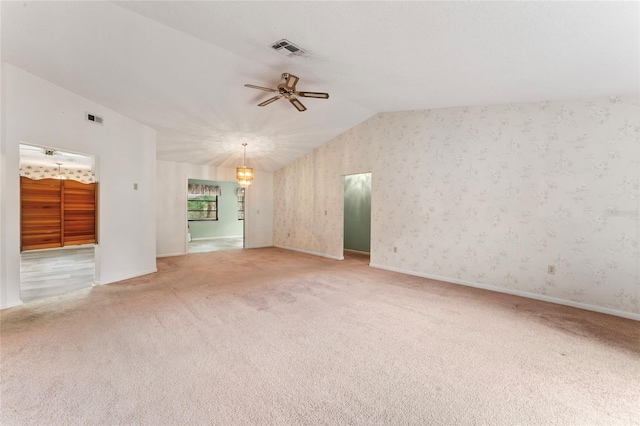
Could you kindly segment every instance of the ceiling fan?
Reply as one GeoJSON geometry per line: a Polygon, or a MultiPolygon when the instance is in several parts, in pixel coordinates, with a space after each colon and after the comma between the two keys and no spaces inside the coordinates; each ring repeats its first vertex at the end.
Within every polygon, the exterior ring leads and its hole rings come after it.
{"type": "Polygon", "coordinates": [[[257,106],[262,107],[268,105],[283,97],[289,101],[300,113],[307,109],[297,98],[296,96],[321,99],[329,99],[329,93],[296,91],[296,85],[299,79],[297,76],[287,73],[283,73],[281,78],[285,81],[278,85],[276,89],[267,88],[250,84],[244,84],[245,87],[276,93],[278,94],[262,102],[257,106]]]}

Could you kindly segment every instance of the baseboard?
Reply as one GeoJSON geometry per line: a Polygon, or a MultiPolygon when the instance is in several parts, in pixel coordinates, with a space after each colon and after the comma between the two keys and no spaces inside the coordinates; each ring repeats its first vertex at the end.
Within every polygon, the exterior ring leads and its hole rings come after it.
{"type": "Polygon", "coordinates": [[[130,279],[140,277],[146,275],[152,274],[157,272],[157,268],[152,269],[154,270],[149,270],[149,271],[120,278],[114,281],[111,281],[102,283],[99,281],[94,281],[95,285],[106,285],[119,282],[130,279]]]}
{"type": "Polygon", "coordinates": [[[14,302],[2,305],[1,307],[0,305],[0,310],[8,309],[11,308],[24,305],[22,304],[24,303],[20,300],[15,302],[14,302]]]}
{"type": "Polygon", "coordinates": [[[317,252],[302,249],[291,247],[280,245],[274,245],[275,247],[288,250],[300,252],[308,254],[327,258],[335,260],[344,260],[344,256],[335,256],[317,252]]]}
{"type": "Polygon", "coordinates": [[[270,245],[264,245],[248,246],[244,248],[247,249],[253,249],[266,248],[270,248],[275,246],[272,244],[268,244],[270,245]]]}
{"type": "Polygon", "coordinates": [[[219,239],[234,238],[242,238],[243,236],[244,235],[239,235],[237,236],[230,236],[212,237],[193,238],[192,237],[192,241],[213,240],[219,239]]]}
{"type": "Polygon", "coordinates": [[[24,253],[43,252],[63,250],[83,249],[86,248],[95,248],[99,245],[96,243],[86,243],[88,244],[71,245],[56,247],[40,249],[21,250],[20,254],[24,253]]]}
{"type": "Polygon", "coordinates": [[[625,318],[640,321],[640,314],[622,311],[558,298],[544,295],[509,289],[488,285],[481,284],[459,279],[423,273],[370,263],[370,267],[426,278],[456,284],[502,293],[533,299],[557,304],[597,312],[625,318]]]}
{"type": "Polygon", "coordinates": [[[370,252],[360,251],[361,250],[347,249],[343,249],[343,251],[348,252],[349,252],[361,255],[370,255],[370,252]]]}
{"type": "Polygon", "coordinates": [[[162,254],[156,255],[156,258],[173,257],[178,256],[182,256],[187,254],[187,252],[179,252],[181,253],[176,253],[162,254]]]}

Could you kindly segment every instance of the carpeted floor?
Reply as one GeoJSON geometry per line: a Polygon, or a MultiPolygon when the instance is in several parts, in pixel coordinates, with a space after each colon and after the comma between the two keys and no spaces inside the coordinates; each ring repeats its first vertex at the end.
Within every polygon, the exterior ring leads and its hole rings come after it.
{"type": "Polygon", "coordinates": [[[482,424],[507,425],[520,424],[623,425],[640,423],[640,324],[634,321],[561,306],[374,269],[358,256],[336,261],[273,248],[214,252],[158,260],[159,273],[36,302],[1,312],[1,424],[91,425],[138,424],[168,425],[187,424],[305,424],[310,425],[373,424],[482,424]]]}

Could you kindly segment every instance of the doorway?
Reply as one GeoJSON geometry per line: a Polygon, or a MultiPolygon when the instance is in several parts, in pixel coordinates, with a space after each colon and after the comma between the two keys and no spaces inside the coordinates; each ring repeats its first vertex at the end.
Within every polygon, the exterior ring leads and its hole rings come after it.
{"type": "Polygon", "coordinates": [[[371,247],[371,173],[363,173],[359,174],[346,175],[343,182],[344,194],[344,256],[369,256],[371,247]]]}
{"type": "Polygon", "coordinates": [[[237,182],[215,181],[196,179],[187,179],[187,254],[239,249],[244,248],[244,224],[245,212],[244,208],[245,192],[244,188],[239,188],[237,182]]]}
{"type": "Polygon", "coordinates": [[[69,152],[48,147],[20,144],[19,149],[20,155],[21,241],[20,278],[21,300],[25,302],[58,295],[93,286],[95,282],[97,231],[97,184],[94,156],[69,152]]]}

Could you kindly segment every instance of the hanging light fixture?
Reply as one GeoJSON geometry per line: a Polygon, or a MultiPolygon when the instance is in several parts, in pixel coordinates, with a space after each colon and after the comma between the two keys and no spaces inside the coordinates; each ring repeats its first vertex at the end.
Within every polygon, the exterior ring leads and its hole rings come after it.
{"type": "Polygon", "coordinates": [[[245,188],[249,187],[252,183],[253,178],[254,174],[253,168],[246,167],[246,149],[247,143],[243,143],[244,150],[243,165],[242,167],[236,167],[236,176],[238,183],[239,187],[245,188]]]}
{"type": "Polygon", "coordinates": [[[53,178],[61,180],[65,180],[67,179],[61,172],[61,167],[62,163],[60,162],[55,163],[58,165],[58,174],[53,178]]]}

